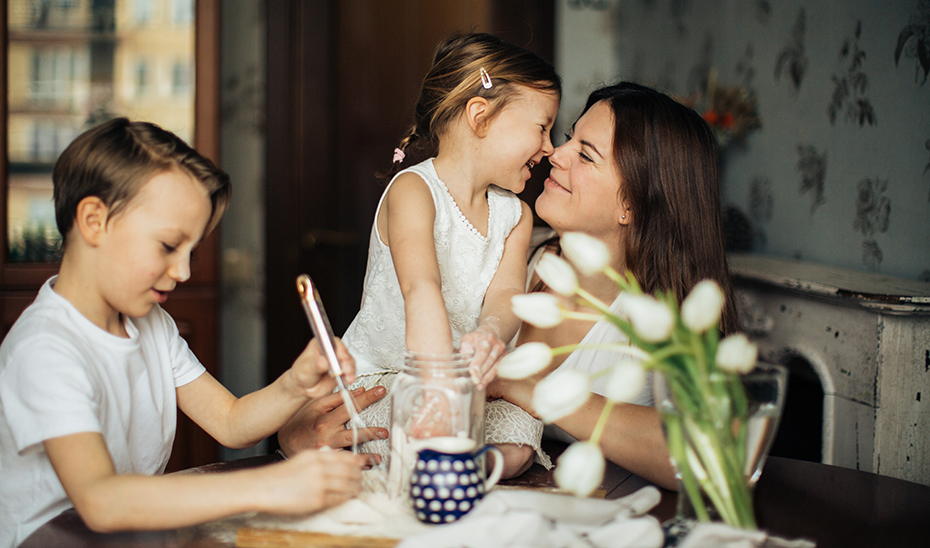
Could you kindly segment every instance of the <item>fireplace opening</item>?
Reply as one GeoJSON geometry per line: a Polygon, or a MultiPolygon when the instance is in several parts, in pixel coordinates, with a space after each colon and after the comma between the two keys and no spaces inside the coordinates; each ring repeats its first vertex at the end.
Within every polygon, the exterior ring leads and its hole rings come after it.
{"type": "Polygon", "coordinates": [[[777,434],[769,454],[777,456],[822,463],[823,426],[823,407],[824,393],[819,378],[808,361],[797,355],[784,356],[780,363],[788,369],[787,391],[783,412],[777,434]]]}

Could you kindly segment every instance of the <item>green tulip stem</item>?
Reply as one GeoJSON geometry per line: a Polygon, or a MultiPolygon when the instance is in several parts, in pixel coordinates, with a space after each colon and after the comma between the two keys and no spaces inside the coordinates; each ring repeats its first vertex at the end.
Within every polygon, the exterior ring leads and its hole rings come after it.
{"type": "Polygon", "coordinates": [[[604,315],[600,314],[588,313],[582,312],[578,312],[563,310],[561,314],[563,318],[572,319],[577,319],[590,321],[595,322],[599,320],[604,315]]]}
{"type": "Polygon", "coordinates": [[[609,306],[589,292],[579,287],[576,290],[576,294],[580,296],[583,300],[590,304],[595,308],[603,313],[609,312],[609,306]]]}
{"type": "Polygon", "coordinates": [[[615,402],[608,399],[607,402],[602,409],[597,422],[591,435],[590,439],[595,445],[599,445],[599,441],[604,430],[608,419],[615,402]]]}

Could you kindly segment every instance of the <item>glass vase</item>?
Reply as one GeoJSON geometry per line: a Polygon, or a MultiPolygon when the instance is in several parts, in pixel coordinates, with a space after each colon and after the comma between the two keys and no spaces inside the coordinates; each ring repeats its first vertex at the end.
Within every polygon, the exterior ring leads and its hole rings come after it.
{"type": "Polygon", "coordinates": [[[745,529],[756,529],[752,497],[753,488],[759,477],[779,423],[787,387],[787,370],[781,365],[761,364],[752,371],[742,376],[718,373],[707,375],[705,379],[685,379],[659,374],[654,375],[654,396],[661,417],[672,463],[675,468],[678,485],[678,504],[675,521],[722,521],[732,526],[745,529]]]}

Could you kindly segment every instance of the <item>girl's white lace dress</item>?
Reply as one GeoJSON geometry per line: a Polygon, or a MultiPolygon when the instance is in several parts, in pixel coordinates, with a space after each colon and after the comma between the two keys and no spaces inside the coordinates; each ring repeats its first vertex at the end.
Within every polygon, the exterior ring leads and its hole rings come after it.
{"type": "MultiPolygon", "coordinates": [[[[482,236],[463,215],[429,159],[403,171],[416,173],[425,181],[431,192],[435,207],[434,239],[441,277],[442,292],[451,326],[454,346],[458,346],[461,337],[476,328],[486,291],[499,265],[506,239],[519,220],[522,212],[521,203],[513,193],[491,186],[488,190],[489,214],[487,236],[482,236]]],[[[389,248],[382,241],[375,221],[371,232],[368,261],[360,310],[342,339],[356,359],[359,379],[352,387],[384,385],[389,394],[362,412],[361,417],[367,425],[390,428],[390,389],[406,352],[404,303],[389,248]]],[[[487,403],[485,425],[487,443],[530,444],[537,452],[537,461],[548,468],[552,464],[540,447],[542,423],[517,406],[499,399],[487,403]]],[[[361,450],[387,457],[390,449],[386,440],[375,440],[362,445],[361,450]]],[[[384,191],[375,214],[376,220],[386,194],[396,176],[384,191]]]]}

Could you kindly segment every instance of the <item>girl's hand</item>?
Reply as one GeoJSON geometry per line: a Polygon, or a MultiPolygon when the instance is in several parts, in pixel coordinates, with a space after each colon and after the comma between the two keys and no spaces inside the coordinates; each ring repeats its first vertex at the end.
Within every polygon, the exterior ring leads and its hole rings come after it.
{"type": "Polygon", "coordinates": [[[361,491],[362,470],[367,462],[367,457],[344,451],[321,450],[321,451],[310,450],[298,453],[288,460],[281,463],[261,468],[261,476],[259,480],[262,487],[261,492],[267,496],[264,502],[265,511],[282,514],[305,514],[318,511],[344,502],[358,495],[361,491]]]}
{"type": "Polygon", "coordinates": [[[479,390],[486,388],[496,375],[496,362],[505,353],[506,345],[497,336],[489,330],[479,327],[478,329],[464,335],[461,340],[459,349],[460,353],[475,353],[469,366],[471,375],[479,390]]]}
{"type": "MultiPolygon", "coordinates": [[[[291,367],[291,372],[298,388],[302,390],[307,397],[315,399],[330,394],[336,386],[335,381],[330,374],[329,364],[320,347],[317,340],[313,338],[291,367]]],[[[355,361],[341,340],[336,337],[335,342],[335,348],[338,360],[344,374],[344,380],[347,385],[355,381],[355,361]]]]}

